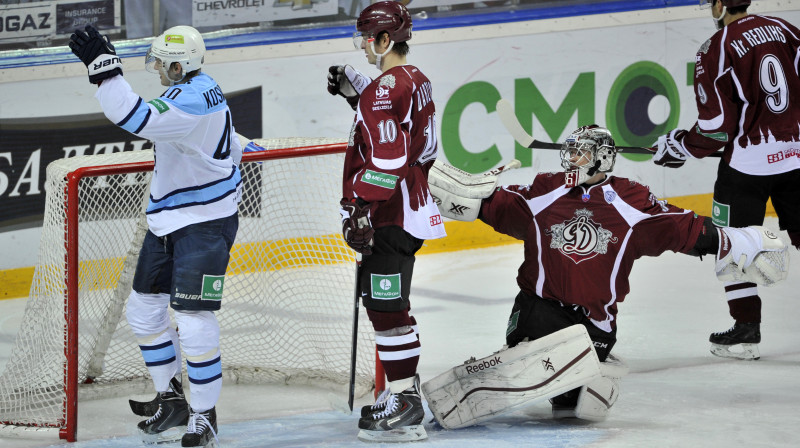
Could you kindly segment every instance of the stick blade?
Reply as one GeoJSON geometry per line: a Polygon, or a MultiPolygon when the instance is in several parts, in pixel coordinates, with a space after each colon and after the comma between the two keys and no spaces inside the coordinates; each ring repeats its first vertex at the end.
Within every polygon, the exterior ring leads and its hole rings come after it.
{"type": "Polygon", "coordinates": [[[496,109],[501,121],[506,129],[519,144],[525,147],[531,147],[534,141],[533,137],[524,130],[520,124],[514,112],[513,107],[509,101],[501,98],[496,105],[496,109]]]}

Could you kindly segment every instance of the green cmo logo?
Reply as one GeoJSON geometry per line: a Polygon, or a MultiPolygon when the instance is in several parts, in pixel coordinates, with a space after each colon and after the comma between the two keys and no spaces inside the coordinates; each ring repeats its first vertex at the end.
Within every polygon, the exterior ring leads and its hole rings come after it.
{"type": "MultiPolygon", "coordinates": [[[[642,61],[627,67],[617,78],[610,90],[606,108],[606,118],[607,126],[619,145],[651,147],[659,135],[665,134],[676,127],[678,123],[680,108],[679,92],[673,78],[667,70],[657,63],[646,61],[642,61]],[[669,106],[667,115],[662,122],[654,122],[651,108],[653,101],[658,98],[665,98],[669,106]]],[[[648,160],[649,156],[639,155],[637,160],[648,160]]]]}
{"type": "MultiPolygon", "coordinates": [[[[597,90],[595,72],[579,73],[559,104],[552,106],[531,78],[515,79],[513,101],[517,118],[524,129],[531,132],[534,116],[550,141],[557,141],[559,137],[572,129],[566,129],[574,115],[579,124],[597,123],[606,126],[613,134],[617,143],[622,146],[651,146],[658,137],[677,127],[680,113],[680,101],[678,88],[672,75],[663,67],[655,62],[639,61],[625,68],[616,78],[610,88],[605,103],[605,121],[596,119],[597,90]]],[[[471,173],[479,173],[488,170],[500,163],[503,157],[496,144],[478,151],[473,148],[467,149],[460,136],[461,118],[468,106],[477,103],[485,108],[487,115],[495,112],[495,104],[501,97],[499,91],[493,84],[483,81],[475,81],[460,86],[447,101],[442,115],[441,138],[442,149],[450,164],[471,173]]],[[[516,143],[514,157],[522,162],[523,166],[532,166],[532,151],[516,143]]],[[[694,63],[687,64],[687,85],[691,86],[694,63]]],[[[650,160],[648,155],[621,155],[632,160],[650,160]]],[[[546,140],[545,135],[539,135],[537,139],[546,140]]]]}

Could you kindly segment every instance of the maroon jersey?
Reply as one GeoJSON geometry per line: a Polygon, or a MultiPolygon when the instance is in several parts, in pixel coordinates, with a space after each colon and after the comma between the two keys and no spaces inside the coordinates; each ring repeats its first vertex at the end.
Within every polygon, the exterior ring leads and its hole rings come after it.
{"type": "Polygon", "coordinates": [[[374,227],[393,225],[402,227],[408,232],[419,239],[434,239],[446,236],[442,219],[429,191],[427,179],[428,171],[437,157],[437,143],[435,113],[430,80],[415,66],[404,65],[391,68],[378,77],[362,91],[345,158],[344,169],[343,198],[361,198],[371,204],[371,222],[374,227]]]}
{"type": "Polygon", "coordinates": [[[698,121],[683,141],[684,146],[694,157],[703,157],[724,147],[724,157],[731,167],[746,174],[765,175],[781,173],[800,168],[800,79],[798,75],[798,48],[800,44],[800,33],[797,28],[779,18],[754,15],[748,15],[722,28],[702,45],[696,56],[695,87],[698,121]]]}
{"type": "Polygon", "coordinates": [[[480,219],[500,232],[524,241],[524,260],[518,271],[517,283],[525,294],[557,300],[566,305],[580,306],[596,326],[610,332],[616,325],[617,303],[622,302],[630,289],[628,280],[634,261],[643,256],[656,256],[668,250],[686,253],[693,248],[702,229],[704,218],[656,199],[647,187],[628,179],[611,176],[601,183],[590,186],[565,187],[565,173],[539,173],[530,185],[517,185],[500,188],[482,203],[480,219]]]}

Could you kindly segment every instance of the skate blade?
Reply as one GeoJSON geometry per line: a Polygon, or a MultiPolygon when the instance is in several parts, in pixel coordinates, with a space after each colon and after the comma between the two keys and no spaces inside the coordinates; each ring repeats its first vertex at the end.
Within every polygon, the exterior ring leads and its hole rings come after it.
{"type": "Polygon", "coordinates": [[[758,344],[742,344],[726,345],[712,344],[710,350],[712,354],[719,357],[746,360],[756,360],[760,359],[760,354],[758,348],[758,344]],[[733,347],[737,347],[741,349],[741,351],[737,350],[735,351],[729,350],[733,347]]]}
{"type": "Polygon", "coordinates": [[[178,427],[174,427],[160,433],[154,434],[148,434],[140,431],[140,435],[144,444],[149,445],[157,445],[171,443],[180,442],[186,429],[178,427]]]}
{"type": "Polygon", "coordinates": [[[359,430],[358,439],[364,442],[379,443],[394,443],[420,441],[427,439],[427,434],[423,425],[416,425],[406,426],[386,431],[376,430],[359,430]]]}

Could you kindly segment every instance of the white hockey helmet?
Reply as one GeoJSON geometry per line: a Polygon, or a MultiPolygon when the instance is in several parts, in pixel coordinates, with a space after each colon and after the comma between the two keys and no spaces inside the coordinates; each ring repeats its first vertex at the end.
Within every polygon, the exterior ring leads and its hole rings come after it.
{"type": "Polygon", "coordinates": [[[561,163],[567,174],[568,187],[580,185],[599,172],[603,173],[612,171],[615,163],[616,153],[616,146],[609,130],[595,124],[581,127],[571,133],[564,142],[560,153],[561,163]]]}
{"type": "Polygon", "coordinates": [[[182,80],[187,73],[200,69],[204,63],[205,46],[202,36],[194,27],[180,25],[170,28],[154,39],[147,53],[145,63],[147,71],[159,74],[166,75],[171,65],[176,62],[180,63],[182,68],[181,78],[177,80],[167,77],[173,84],[182,80]]]}

